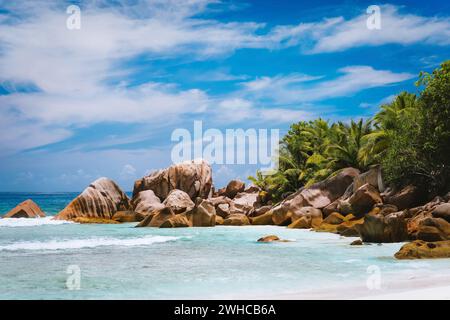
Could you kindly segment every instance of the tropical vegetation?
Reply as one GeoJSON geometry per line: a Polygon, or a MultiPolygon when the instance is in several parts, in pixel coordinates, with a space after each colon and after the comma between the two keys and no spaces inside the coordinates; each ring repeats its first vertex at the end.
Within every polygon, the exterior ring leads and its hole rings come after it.
{"type": "Polygon", "coordinates": [[[416,83],[418,94],[401,92],[389,103],[381,105],[379,112],[369,119],[352,120],[348,123],[340,121],[332,122],[320,118],[312,121],[302,121],[292,124],[289,131],[280,141],[279,160],[279,170],[274,174],[265,176],[259,171],[249,179],[269,194],[274,200],[278,200],[304,186],[308,186],[338,172],[342,168],[353,167],[364,171],[375,165],[381,165],[384,178],[391,187],[398,188],[411,183],[428,194],[435,195],[450,191],[450,59],[431,73],[421,72],[416,83]]]}

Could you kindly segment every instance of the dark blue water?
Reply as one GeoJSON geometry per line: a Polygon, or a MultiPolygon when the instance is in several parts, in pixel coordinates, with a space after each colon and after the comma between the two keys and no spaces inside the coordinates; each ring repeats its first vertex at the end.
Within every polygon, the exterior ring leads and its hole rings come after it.
{"type": "MultiPolygon", "coordinates": [[[[0,216],[4,215],[20,203],[28,199],[32,199],[36,203],[37,203],[47,216],[51,215],[55,215],[71,202],[80,192],[72,192],[50,193],[34,193],[0,192],[0,216]]],[[[126,193],[130,196],[131,196],[131,193],[126,193]]]]}

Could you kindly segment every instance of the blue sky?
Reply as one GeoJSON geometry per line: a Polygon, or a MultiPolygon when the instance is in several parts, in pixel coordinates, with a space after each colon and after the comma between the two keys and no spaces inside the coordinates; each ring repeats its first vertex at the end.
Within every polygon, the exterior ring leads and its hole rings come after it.
{"type": "MultiPolygon", "coordinates": [[[[449,3],[442,1],[407,1],[378,3],[361,1],[238,1],[201,0],[195,1],[117,1],[0,1],[0,191],[79,191],[97,177],[107,176],[115,180],[126,190],[131,190],[134,180],[153,170],[170,165],[171,133],[178,128],[193,129],[193,120],[202,120],[205,128],[224,130],[230,128],[275,128],[285,133],[292,122],[319,118],[344,121],[372,115],[382,103],[390,101],[395,94],[403,90],[415,92],[414,81],[421,70],[430,71],[449,57],[450,32],[449,3]],[[367,7],[375,4],[381,7],[381,30],[370,30],[366,27],[367,7]],[[66,7],[76,3],[81,9],[81,30],[68,30],[66,7]]],[[[257,168],[249,165],[214,165],[214,183],[219,187],[232,178],[245,178],[257,168]]]]}

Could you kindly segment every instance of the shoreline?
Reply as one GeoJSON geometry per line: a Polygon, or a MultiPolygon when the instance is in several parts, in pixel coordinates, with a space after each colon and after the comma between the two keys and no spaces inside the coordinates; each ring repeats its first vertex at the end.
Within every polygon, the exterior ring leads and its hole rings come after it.
{"type": "MultiPolygon", "coordinates": [[[[450,272],[448,276],[435,276],[431,278],[423,279],[424,278],[416,279],[412,278],[382,282],[380,289],[369,289],[364,285],[355,285],[335,287],[302,292],[281,294],[272,296],[264,295],[253,297],[253,299],[270,300],[450,300],[450,272]],[[443,286],[442,283],[449,283],[443,286]]],[[[235,299],[244,297],[232,297],[235,299]]]]}

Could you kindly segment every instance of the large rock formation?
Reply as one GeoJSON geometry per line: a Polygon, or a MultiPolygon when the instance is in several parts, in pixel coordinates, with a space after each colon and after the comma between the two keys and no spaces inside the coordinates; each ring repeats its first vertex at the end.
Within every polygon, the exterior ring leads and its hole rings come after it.
{"type": "Polygon", "coordinates": [[[400,259],[415,259],[438,258],[450,258],[450,241],[446,241],[428,242],[420,240],[417,240],[410,243],[404,244],[396,254],[395,252],[395,258],[400,259]]]}
{"type": "Polygon", "coordinates": [[[231,215],[227,217],[228,218],[224,220],[223,225],[229,225],[236,226],[249,225],[250,223],[250,222],[247,216],[242,214],[231,214],[231,215]]]}
{"type": "Polygon", "coordinates": [[[273,215],[273,223],[276,225],[288,225],[292,223],[291,217],[293,213],[297,212],[304,207],[312,207],[318,209],[324,208],[341,198],[352,183],[354,178],[359,175],[359,170],[352,168],[346,168],[341,170],[335,175],[315,184],[308,188],[303,188],[288,197],[272,209],[273,215]]]}
{"type": "Polygon", "coordinates": [[[367,214],[364,218],[364,223],[354,226],[364,242],[373,242],[377,243],[392,242],[400,242],[408,240],[409,238],[404,212],[393,212],[395,213],[390,213],[385,216],[379,213],[375,214],[367,214]]]}
{"type": "Polygon", "coordinates": [[[45,217],[44,213],[41,209],[35,202],[30,199],[27,199],[8,212],[4,217],[5,218],[34,218],[45,217]]]}
{"type": "Polygon", "coordinates": [[[99,178],[93,182],[65,208],[55,217],[55,219],[62,220],[72,220],[78,217],[92,218],[111,219],[117,211],[126,211],[131,209],[130,201],[126,194],[119,188],[115,182],[107,178],[99,178]]]}
{"type": "Polygon", "coordinates": [[[299,194],[303,199],[303,206],[311,206],[315,208],[321,209],[329,205],[342,196],[353,182],[354,178],[359,175],[359,170],[352,168],[346,168],[341,170],[336,174],[326,179],[300,191],[299,194]]]}
{"type": "Polygon", "coordinates": [[[420,190],[416,187],[412,185],[407,185],[398,191],[392,190],[390,192],[386,192],[382,194],[383,199],[385,204],[391,204],[396,206],[400,211],[405,209],[414,207],[420,204],[423,199],[420,190]]]}
{"type": "Polygon", "coordinates": [[[136,227],[159,227],[168,220],[175,217],[176,216],[172,209],[167,207],[164,207],[164,208],[154,211],[150,214],[145,217],[145,219],[140,222],[136,227]]]}
{"type": "Polygon", "coordinates": [[[240,180],[231,180],[226,187],[225,192],[224,190],[224,195],[229,198],[232,199],[239,193],[242,192],[244,192],[245,188],[245,183],[240,180]]]}
{"type": "Polygon", "coordinates": [[[355,192],[362,186],[366,184],[368,184],[372,186],[377,190],[380,192],[383,192],[385,188],[384,185],[380,166],[375,166],[363,173],[362,173],[355,177],[353,184],[353,192],[355,192]]]}
{"type": "Polygon", "coordinates": [[[272,211],[268,211],[264,213],[255,217],[250,217],[251,224],[254,225],[274,225],[272,217],[273,213],[272,211]]]}
{"type": "Polygon", "coordinates": [[[258,199],[259,201],[258,194],[259,193],[253,193],[241,192],[243,193],[238,193],[231,202],[230,213],[233,213],[233,211],[238,211],[242,213],[247,214],[253,209],[258,207],[259,206],[258,199]]]}
{"type": "Polygon", "coordinates": [[[444,203],[435,207],[433,211],[432,212],[433,217],[437,218],[441,218],[447,221],[448,222],[450,222],[450,203],[444,203]]]}
{"type": "Polygon", "coordinates": [[[164,208],[164,205],[162,204],[160,199],[156,196],[152,190],[147,190],[139,192],[133,199],[131,203],[133,208],[136,213],[140,214],[143,218],[154,211],[164,208]]]}
{"type": "Polygon", "coordinates": [[[162,228],[173,228],[188,227],[192,227],[192,223],[191,223],[186,215],[187,214],[178,214],[164,221],[159,227],[162,228]]]}
{"type": "Polygon", "coordinates": [[[188,211],[193,209],[195,205],[194,203],[186,192],[180,190],[174,189],[168,194],[168,195],[166,199],[164,200],[163,205],[172,209],[175,214],[176,214],[188,211]]]}
{"type": "Polygon", "coordinates": [[[206,199],[210,193],[212,185],[212,171],[210,165],[204,161],[190,161],[179,164],[175,164],[165,169],[156,171],[145,177],[136,181],[134,185],[133,196],[134,197],[140,192],[146,190],[153,190],[156,196],[163,200],[167,197],[170,192],[175,189],[181,190],[187,193],[193,201],[197,196],[206,199]]]}
{"type": "Polygon", "coordinates": [[[195,208],[185,214],[187,218],[190,222],[190,225],[196,227],[208,227],[215,226],[216,222],[216,212],[215,208],[211,203],[206,200],[202,200],[195,208]]]}
{"type": "Polygon", "coordinates": [[[445,220],[441,218],[433,218],[430,212],[421,212],[412,218],[408,220],[407,226],[409,235],[413,239],[428,241],[441,241],[450,239],[450,224],[445,220]]]}
{"type": "Polygon", "coordinates": [[[322,214],[321,210],[311,207],[304,207],[292,213],[291,218],[292,223],[288,225],[288,228],[312,228],[320,226],[323,220],[322,214]]]}
{"type": "Polygon", "coordinates": [[[362,216],[370,211],[374,206],[378,204],[382,204],[382,200],[379,193],[377,189],[370,184],[367,183],[358,188],[349,199],[339,204],[342,209],[342,203],[348,203],[349,206],[348,209],[343,210],[344,212],[350,210],[356,216],[362,216]]]}

